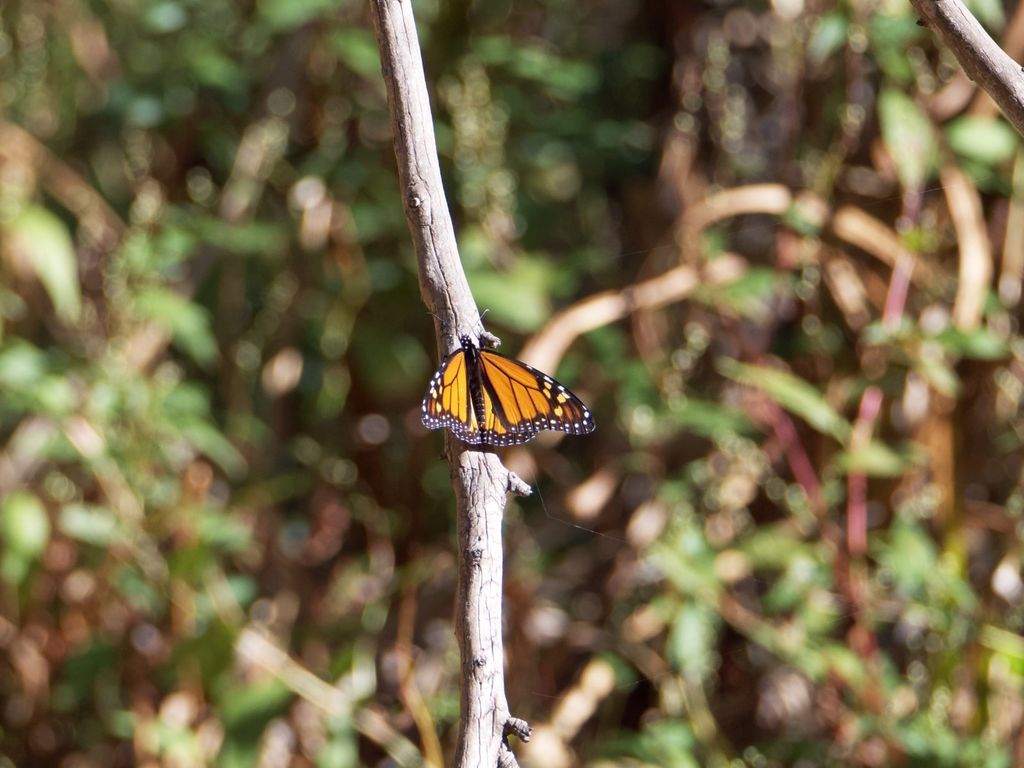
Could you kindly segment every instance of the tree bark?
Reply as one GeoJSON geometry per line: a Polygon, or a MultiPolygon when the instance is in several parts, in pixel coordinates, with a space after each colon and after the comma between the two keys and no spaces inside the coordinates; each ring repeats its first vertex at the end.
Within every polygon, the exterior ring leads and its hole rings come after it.
{"type": "MultiPolygon", "coordinates": [[[[506,469],[493,451],[467,446],[446,431],[446,454],[451,467],[456,501],[459,578],[455,625],[461,654],[461,710],[455,764],[457,768],[518,765],[505,737],[511,732],[527,740],[530,726],[510,715],[505,694],[502,630],[502,519],[509,491],[525,495],[531,490],[522,480],[506,469]]],[[[404,208],[415,247],[422,298],[434,317],[439,354],[443,357],[458,348],[460,335],[493,340],[485,331],[459,259],[455,234],[443,190],[428,93],[410,0],[370,0],[391,114],[393,137],[404,208]]]]}

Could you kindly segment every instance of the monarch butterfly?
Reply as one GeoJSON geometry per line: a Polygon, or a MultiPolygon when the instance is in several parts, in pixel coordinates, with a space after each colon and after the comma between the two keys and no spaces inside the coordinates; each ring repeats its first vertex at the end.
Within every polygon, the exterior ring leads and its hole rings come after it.
{"type": "Polygon", "coordinates": [[[461,336],[461,347],[445,359],[432,379],[422,405],[422,421],[429,430],[447,426],[463,443],[504,446],[525,443],[543,429],[559,430],[572,434],[588,434],[597,428],[588,408],[577,396],[549,376],[522,362],[476,346],[468,336],[461,336]]]}

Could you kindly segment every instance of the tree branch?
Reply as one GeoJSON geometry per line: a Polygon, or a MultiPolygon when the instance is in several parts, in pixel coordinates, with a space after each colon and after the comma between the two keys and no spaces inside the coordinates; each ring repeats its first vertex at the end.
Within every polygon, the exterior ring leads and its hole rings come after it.
{"type": "MultiPolygon", "coordinates": [[[[456,495],[459,569],[459,587],[456,605],[456,629],[461,655],[461,713],[455,765],[459,768],[518,765],[505,739],[509,732],[528,739],[529,729],[525,722],[511,717],[505,696],[502,630],[502,520],[508,493],[529,494],[529,487],[504,467],[494,452],[472,449],[446,432],[446,448],[456,495]]],[[[459,336],[487,337],[459,259],[457,244],[442,185],[428,94],[410,0],[372,0],[371,6],[390,107],[394,143],[404,208],[414,243],[422,298],[434,316],[439,353],[443,356],[457,348],[459,336]]]]}
{"type": "Polygon", "coordinates": [[[968,76],[989,94],[1020,135],[1024,135],[1024,73],[1020,64],[1007,55],[985,31],[960,0],[909,0],[920,16],[952,52],[968,76]]]}

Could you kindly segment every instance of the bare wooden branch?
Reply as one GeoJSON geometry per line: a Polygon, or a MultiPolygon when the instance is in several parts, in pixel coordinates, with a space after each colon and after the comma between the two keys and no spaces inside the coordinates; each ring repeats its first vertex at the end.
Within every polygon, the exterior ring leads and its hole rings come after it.
{"type": "MultiPolygon", "coordinates": [[[[510,715],[505,694],[502,628],[502,518],[509,493],[529,494],[529,486],[506,469],[492,451],[472,449],[446,432],[446,449],[456,495],[459,585],[456,607],[456,630],[461,652],[461,706],[459,735],[454,765],[458,768],[518,765],[506,741],[507,732],[528,738],[529,726],[510,715]]],[[[372,0],[371,5],[391,113],[393,136],[404,208],[415,246],[422,298],[434,316],[438,347],[442,356],[456,349],[460,335],[487,338],[458,255],[457,244],[442,185],[428,93],[410,0],[372,0]]]]}
{"type": "Polygon", "coordinates": [[[1024,136],[1024,72],[1020,64],[1007,55],[985,31],[960,0],[909,0],[922,19],[952,52],[967,75],[990,95],[1003,113],[1020,134],[1024,136]]]}

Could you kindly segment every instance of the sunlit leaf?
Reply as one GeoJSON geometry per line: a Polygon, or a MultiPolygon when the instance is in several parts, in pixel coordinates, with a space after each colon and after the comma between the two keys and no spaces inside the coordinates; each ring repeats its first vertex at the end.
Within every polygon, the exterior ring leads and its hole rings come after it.
{"type": "Polygon", "coordinates": [[[853,687],[858,687],[866,680],[868,673],[864,660],[848,647],[837,643],[828,643],[820,652],[831,673],[837,675],[853,687]]]}
{"type": "Polygon", "coordinates": [[[149,7],[143,16],[144,22],[149,29],[157,33],[165,33],[174,32],[184,27],[188,21],[188,15],[185,9],[180,3],[169,1],[159,2],[149,7]]]}
{"type": "Polygon", "coordinates": [[[950,327],[932,337],[953,353],[966,358],[980,360],[998,360],[1005,359],[1009,353],[1009,346],[1006,338],[986,328],[977,328],[969,330],[964,330],[950,327]]]}
{"type": "Polygon", "coordinates": [[[896,165],[902,186],[906,189],[921,189],[934,170],[938,147],[935,129],[930,117],[914,100],[901,91],[893,89],[884,89],[879,96],[878,108],[883,140],[889,153],[896,165]]]}
{"type": "Polygon", "coordinates": [[[50,375],[42,379],[33,392],[35,403],[40,412],[56,416],[68,414],[74,407],[77,401],[75,389],[66,377],[50,375]]]}
{"type": "Polygon", "coordinates": [[[220,704],[221,719],[225,728],[225,744],[219,763],[230,768],[244,768],[258,762],[259,738],[265,726],[275,715],[283,710],[293,695],[281,682],[271,679],[233,690],[220,704]]]}
{"type": "Polygon", "coordinates": [[[827,60],[847,42],[848,36],[848,22],[845,14],[838,12],[834,12],[820,16],[812,32],[807,51],[808,56],[811,61],[819,64],[827,60]]]}
{"type": "Polygon", "coordinates": [[[939,392],[946,396],[955,398],[960,391],[962,385],[960,379],[952,365],[949,361],[941,356],[928,354],[919,356],[914,360],[916,370],[939,392]]]}
{"type": "Polygon", "coordinates": [[[699,603],[689,602],[681,607],[670,628],[666,644],[666,653],[669,661],[692,679],[700,680],[713,669],[713,648],[716,638],[716,616],[705,606],[699,603]]]}
{"type": "Polygon", "coordinates": [[[208,366],[217,356],[217,346],[211,330],[209,316],[206,310],[190,301],[185,297],[169,289],[153,287],[141,291],[137,298],[138,309],[142,316],[158,323],[168,330],[172,336],[175,344],[188,354],[198,363],[208,366]]]}
{"type": "Polygon", "coordinates": [[[714,402],[689,397],[682,400],[670,410],[670,420],[686,432],[713,439],[732,434],[749,434],[755,431],[755,427],[742,411],[722,406],[714,402]]]}
{"type": "Polygon", "coordinates": [[[228,476],[236,478],[241,477],[246,468],[246,461],[240,452],[224,437],[222,433],[204,420],[192,420],[180,425],[183,436],[191,442],[193,446],[215,462],[228,476]]]}
{"type": "Polygon", "coordinates": [[[848,474],[862,474],[875,477],[897,477],[920,462],[920,457],[910,450],[899,450],[881,441],[873,440],[868,444],[854,451],[845,451],[839,454],[836,461],[838,469],[848,474]]]}
{"type": "Polygon", "coordinates": [[[672,766],[672,768],[699,768],[703,763],[698,759],[699,749],[689,724],[683,719],[665,719],[655,721],[637,732],[611,735],[604,740],[600,753],[613,758],[620,755],[626,755],[635,759],[613,764],[647,766],[672,766]],[[636,758],[644,762],[636,764],[636,758]]]}
{"type": "Polygon", "coordinates": [[[915,527],[905,524],[898,524],[888,535],[885,541],[878,545],[878,559],[880,564],[890,574],[896,585],[905,595],[911,596],[919,593],[935,575],[935,566],[938,555],[935,545],[925,532],[915,527]]]}
{"type": "Polygon", "coordinates": [[[649,555],[652,564],[661,571],[673,586],[683,595],[694,595],[708,600],[716,595],[722,586],[717,579],[714,568],[714,557],[699,531],[690,526],[660,540],[652,548],[649,555]]]}
{"type": "Polygon", "coordinates": [[[46,355],[40,350],[29,343],[22,340],[17,340],[0,348],[0,386],[10,390],[26,390],[35,386],[43,377],[47,369],[47,362],[46,355]]]}
{"type": "Polygon", "coordinates": [[[0,504],[0,525],[2,529],[5,549],[28,559],[33,559],[39,555],[49,540],[50,532],[50,522],[44,506],[36,496],[26,491],[17,491],[8,495],[0,504]]]}
{"type": "Polygon", "coordinates": [[[210,217],[197,220],[196,224],[199,235],[205,242],[228,251],[244,255],[256,255],[263,256],[281,251],[286,245],[288,240],[286,231],[280,223],[271,221],[249,221],[242,223],[231,223],[210,217]]]}
{"type": "Polygon", "coordinates": [[[50,522],[45,508],[40,500],[34,495],[25,491],[15,491],[0,502],[0,541],[2,545],[3,559],[0,565],[0,575],[9,582],[18,583],[25,577],[28,567],[39,557],[50,538],[50,522]]]}
{"type": "Polygon", "coordinates": [[[783,568],[798,558],[811,559],[816,557],[813,546],[800,539],[792,528],[784,526],[763,526],[753,531],[739,544],[739,548],[750,560],[755,569],[776,569],[783,568]]]}
{"type": "Polygon", "coordinates": [[[763,598],[766,612],[775,613],[789,611],[806,601],[808,593],[816,586],[829,586],[822,577],[827,571],[819,566],[817,562],[805,553],[799,553],[784,565],[783,573],[763,598]]]}
{"type": "Polygon", "coordinates": [[[986,624],[979,634],[979,641],[985,646],[1009,658],[1017,668],[1018,675],[1024,673],[1024,639],[1019,634],[1008,631],[1002,627],[986,624]]]}
{"type": "Polygon", "coordinates": [[[504,36],[480,37],[476,44],[476,53],[485,64],[505,66],[518,77],[534,81],[557,97],[569,99],[594,90],[599,85],[599,74],[597,68],[590,62],[568,60],[542,47],[504,36]]]}
{"type": "Polygon", "coordinates": [[[725,376],[739,383],[758,389],[785,409],[798,416],[820,432],[833,436],[838,441],[845,441],[851,429],[850,425],[825,399],[820,392],[807,382],[787,372],[773,368],[745,364],[723,358],[718,364],[720,372],[725,376]]]}
{"type": "Polygon", "coordinates": [[[1013,158],[1019,144],[1019,137],[1005,120],[995,117],[986,118],[970,115],[964,115],[950,122],[945,129],[947,142],[952,150],[958,154],[975,161],[988,165],[993,165],[1005,162],[1013,158]]]}
{"type": "Polygon", "coordinates": [[[695,296],[719,311],[730,310],[744,317],[755,319],[765,318],[770,312],[773,300],[777,295],[783,283],[778,272],[772,269],[756,267],[748,270],[739,278],[724,285],[701,286],[695,296]]]}
{"type": "Polygon", "coordinates": [[[66,322],[73,322],[78,319],[81,309],[81,295],[76,254],[71,238],[63,221],[47,209],[36,205],[27,205],[10,221],[2,227],[9,244],[19,261],[34,272],[46,290],[59,317],[66,322]]]}
{"type": "Polygon", "coordinates": [[[64,506],[61,510],[58,522],[60,530],[66,535],[83,542],[105,548],[123,539],[124,534],[116,515],[109,508],[98,505],[77,503],[73,503],[64,506]]]}

